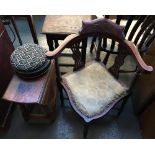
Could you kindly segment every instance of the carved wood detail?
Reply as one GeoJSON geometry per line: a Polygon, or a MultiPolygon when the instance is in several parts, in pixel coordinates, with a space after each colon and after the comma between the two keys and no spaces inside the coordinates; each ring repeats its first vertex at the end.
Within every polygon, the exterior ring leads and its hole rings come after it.
{"type": "Polygon", "coordinates": [[[84,66],[84,62],[82,60],[82,53],[80,47],[80,41],[71,45],[71,49],[73,53],[73,55],[72,56],[75,62],[74,71],[79,69],[84,66]]]}
{"type": "Polygon", "coordinates": [[[80,35],[89,34],[95,34],[99,33],[100,35],[100,33],[104,34],[109,37],[111,37],[111,36],[118,39],[119,40],[124,40],[125,38],[125,36],[123,32],[123,27],[118,25],[114,23],[110,20],[109,19],[105,19],[101,18],[102,19],[96,19],[88,21],[83,21],[82,23],[82,27],[79,33],[80,35]]]}
{"type": "Polygon", "coordinates": [[[120,68],[124,63],[124,59],[125,59],[128,54],[129,56],[129,53],[124,47],[119,44],[118,49],[119,53],[118,51],[118,54],[115,59],[113,66],[109,68],[109,72],[117,79],[119,78],[119,72],[120,68]]]}

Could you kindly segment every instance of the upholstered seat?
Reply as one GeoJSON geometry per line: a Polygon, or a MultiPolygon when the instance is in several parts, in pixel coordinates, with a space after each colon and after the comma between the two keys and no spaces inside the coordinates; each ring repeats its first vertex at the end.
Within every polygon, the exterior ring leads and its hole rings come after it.
{"type": "Polygon", "coordinates": [[[11,64],[15,71],[21,75],[25,77],[32,77],[37,76],[41,74],[46,71],[49,66],[50,62],[47,58],[45,54],[47,51],[47,50],[36,44],[24,44],[24,45],[17,47],[12,54],[10,58],[11,64]]]}
{"type": "Polygon", "coordinates": [[[108,72],[104,66],[104,65],[99,62],[93,61],[92,61],[87,64],[86,63],[86,67],[79,71],[74,72],[66,74],[62,77],[63,82],[65,86],[69,89],[73,98],[76,108],[85,116],[89,118],[93,117],[102,113],[113,106],[115,102],[126,95],[127,88],[121,84],[108,72]]]}

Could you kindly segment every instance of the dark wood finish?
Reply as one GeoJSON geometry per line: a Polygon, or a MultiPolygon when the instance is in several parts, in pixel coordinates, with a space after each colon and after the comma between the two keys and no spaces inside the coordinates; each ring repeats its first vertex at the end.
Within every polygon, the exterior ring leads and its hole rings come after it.
{"type": "Polygon", "coordinates": [[[28,120],[33,118],[40,119],[42,119],[40,118],[52,120],[54,116],[56,101],[55,103],[56,97],[56,84],[55,65],[54,60],[53,60],[50,67],[48,72],[42,76],[37,78],[31,79],[23,79],[21,78],[16,75],[14,75],[10,83],[9,84],[7,89],[3,96],[3,100],[13,102],[19,104],[22,113],[25,120],[28,120]],[[40,112],[37,111],[33,112],[35,108],[39,109],[40,112]]]}
{"type": "Polygon", "coordinates": [[[11,114],[13,109],[13,104],[2,100],[3,93],[4,93],[6,89],[8,84],[11,79],[13,73],[11,69],[10,62],[9,58],[10,58],[11,53],[13,52],[14,48],[10,39],[0,19],[0,76],[1,74],[0,79],[0,127],[1,129],[9,126],[11,118],[11,114]]]}
{"type": "Polygon", "coordinates": [[[20,44],[21,46],[23,44],[21,39],[20,34],[17,27],[14,16],[10,16],[11,21],[15,31],[20,44]]]}
{"type": "Polygon", "coordinates": [[[38,44],[37,34],[35,28],[32,16],[30,15],[10,15],[8,16],[3,16],[4,20],[6,17],[6,19],[10,19],[11,21],[15,31],[20,44],[21,46],[23,44],[21,38],[20,34],[18,30],[18,28],[16,24],[16,18],[18,17],[22,17],[26,18],[27,21],[30,29],[30,31],[32,35],[33,40],[35,44],[38,44]]]}
{"type": "MultiPolygon", "coordinates": [[[[107,15],[106,15],[102,18],[113,20],[114,24],[115,23],[122,26],[121,21],[124,21],[125,24],[123,25],[125,38],[130,41],[134,42],[134,44],[138,47],[138,51],[139,51],[141,55],[145,52],[146,52],[149,47],[155,36],[154,28],[155,16],[148,16],[144,15],[140,16],[130,15],[126,16],[120,15],[114,17],[107,15]],[[116,20],[114,22],[113,18],[114,19],[116,20]],[[131,25],[133,26],[131,29],[131,25]],[[134,22],[134,26],[133,24],[134,22]],[[130,32],[129,30],[130,28],[130,32]]],[[[112,39],[110,44],[110,41],[108,46],[106,38],[103,38],[103,40],[101,40],[100,46],[97,50],[96,48],[97,52],[99,50],[105,52],[106,52],[106,56],[103,62],[104,62],[105,66],[107,64],[109,57],[112,54],[118,54],[118,49],[115,41],[113,40],[112,39]]],[[[95,48],[95,44],[96,38],[94,37],[92,41],[90,53],[95,48]]],[[[132,72],[136,71],[136,69],[132,71],[125,70],[124,73],[127,72],[132,72]]],[[[99,57],[98,60],[100,59],[99,57]]]]}
{"type": "Polygon", "coordinates": [[[35,44],[40,44],[38,42],[36,30],[34,24],[33,17],[30,15],[26,15],[28,16],[25,16],[28,22],[29,26],[33,39],[33,40],[35,44]]]}
{"type": "MultiPolygon", "coordinates": [[[[115,41],[119,42],[119,53],[115,59],[114,64],[109,70],[112,74],[114,77],[118,78],[119,76],[119,71],[120,67],[124,64],[124,60],[127,55],[131,54],[137,63],[140,70],[141,71],[145,71],[150,72],[154,69],[152,67],[147,65],[143,60],[140,55],[137,48],[136,47],[132,42],[125,40],[125,36],[123,32],[123,30],[121,26],[115,24],[109,20],[105,19],[95,19],[97,20],[88,21],[84,21],[82,25],[82,27],[79,33],[77,34],[72,34],[66,37],[65,39],[60,46],[53,51],[45,53],[50,58],[57,58],[60,54],[66,47],[70,47],[72,51],[74,61],[75,61],[74,67],[74,71],[75,71],[82,68],[85,64],[83,60],[82,59],[81,49],[79,47],[80,44],[84,39],[87,40],[86,38],[89,37],[101,38],[101,39],[105,38],[109,38],[115,41]]],[[[81,113],[77,107],[75,106],[75,102],[72,96],[72,94],[69,90],[66,84],[62,81],[61,80],[62,85],[66,91],[70,101],[72,108],[83,118],[86,123],[88,123],[95,119],[105,116],[117,103],[121,103],[126,100],[126,98],[130,95],[126,95],[110,104],[110,106],[102,113],[92,117],[87,117],[81,113]]],[[[87,134],[87,127],[85,127],[84,130],[84,138],[86,138],[87,134]]],[[[101,54],[97,52],[96,55],[97,55],[101,54]]],[[[129,88],[129,94],[131,90],[129,88]]]]}
{"type": "Polygon", "coordinates": [[[154,139],[155,137],[155,102],[154,102],[149,105],[148,106],[145,110],[139,117],[139,119],[141,131],[143,138],[150,139],[154,139]]]}
{"type": "Polygon", "coordinates": [[[41,77],[36,80],[37,79],[29,80],[25,80],[16,75],[14,75],[4,95],[3,94],[3,99],[17,103],[23,103],[32,104],[37,103],[39,104],[40,99],[41,101],[41,95],[44,89],[44,87],[46,82],[45,78],[46,80],[47,73],[45,76],[41,77]]]}

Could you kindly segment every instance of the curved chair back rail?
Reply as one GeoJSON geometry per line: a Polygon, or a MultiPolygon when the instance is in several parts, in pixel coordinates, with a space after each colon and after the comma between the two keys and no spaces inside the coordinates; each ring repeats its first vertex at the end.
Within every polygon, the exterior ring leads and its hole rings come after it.
{"type": "MultiPolygon", "coordinates": [[[[144,15],[140,16],[130,15],[126,16],[124,15],[120,15],[114,16],[106,15],[102,17],[105,19],[110,19],[114,21],[112,22],[117,24],[118,25],[122,25],[120,26],[124,27],[124,31],[125,39],[133,42],[137,47],[141,55],[145,52],[146,52],[152,42],[155,37],[155,33],[154,29],[155,25],[155,16],[151,15],[148,16],[144,15]]],[[[106,55],[106,59],[104,60],[104,64],[106,65],[111,54],[118,54],[118,50],[119,51],[117,47],[118,47],[116,41],[112,39],[113,40],[110,40],[105,37],[106,38],[100,39],[100,44],[99,48],[95,49],[98,50],[103,51],[107,53],[106,55]]],[[[95,46],[96,39],[95,36],[92,40],[90,51],[92,54],[93,49],[97,46],[95,46]]],[[[127,72],[135,72],[136,70],[136,69],[132,71],[124,71],[127,72]]]]}

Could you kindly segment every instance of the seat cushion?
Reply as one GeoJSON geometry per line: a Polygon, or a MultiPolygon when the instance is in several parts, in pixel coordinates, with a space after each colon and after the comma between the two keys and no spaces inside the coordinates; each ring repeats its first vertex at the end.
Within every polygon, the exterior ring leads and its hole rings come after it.
{"type": "Polygon", "coordinates": [[[26,76],[32,76],[38,74],[36,73],[40,74],[43,70],[44,72],[48,67],[50,63],[50,62],[47,58],[45,54],[47,51],[47,50],[36,44],[24,44],[24,45],[17,47],[12,54],[10,58],[10,60],[11,64],[16,71],[20,74],[22,74],[26,76]]]}
{"type": "Polygon", "coordinates": [[[127,88],[118,82],[107,70],[104,66],[104,65],[98,62],[94,61],[87,63],[85,67],[85,68],[79,71],[74,72],[65,74],[62,78],[63,82],[63,83],[68,89],[71,94],[74,103],[76,108],[85,116],[89,118],[94,117],[103,113],[112,105],[114,104],[114,102],[127,94],[127,88]]]}

